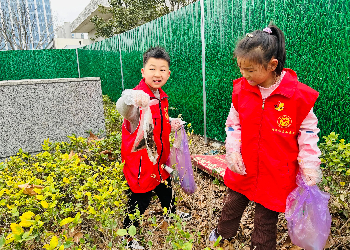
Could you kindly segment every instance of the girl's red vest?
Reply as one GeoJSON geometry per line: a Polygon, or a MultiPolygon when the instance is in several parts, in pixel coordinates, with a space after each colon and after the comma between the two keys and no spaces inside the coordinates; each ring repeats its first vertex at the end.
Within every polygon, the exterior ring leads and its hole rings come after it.
{"type": "MultiPolygon", "coordinates": [[[[157,146],[157,151],[159,156],[155,165],[149,159],[146,148],[135,152],[131,152],[140,124],[134,132],[130,133],[128,129],[128,121],[125,119],[122,127],[122,140],[121,153],[122,159],[125,163],[123,171],[131,191],[135,193],[144,193],[152,190],[164,180],[168,178],[169,174],[161,167],[167,161],[170,151],[169,135],[171,131],[171,127],[169,122],[168,107],[168,97],[162,89],[159,89],[160,95],[160,100],[158,105],[154,105],[150,107],[151,109],[154,127],[153,134],[154,132],[154,140],[157,146]]],[[[138,86],[133,89],[138,90],[142,90],[149,95],[152,100],[156,98],[143,79],[142,79],[138,86]]]]}
{"type": "Polygon", "coordinates": [[[298,81],[296,73],[292,70],[288,69],[283,69],[287,72],[284,77],[278,88],[266,99],[264,103],[258,86],[252,86],[243,78],[235,80],[233,88],[232,102],[239,115],[241,127],[241,138],[242,142],[241,151],[247,174],[242,176],[235,173],[228,169],[226,170],[224,178],[225,184],[231,189],[244,195],[249,199],[254,201],[273,211],[284,212],[286,205],[286,199],[289,194],[296,186],[296,176],[299,166],[297,160],[299,149],[297,138],[301,124],[313,106],[318,96],[318,92],[298,81]]]}

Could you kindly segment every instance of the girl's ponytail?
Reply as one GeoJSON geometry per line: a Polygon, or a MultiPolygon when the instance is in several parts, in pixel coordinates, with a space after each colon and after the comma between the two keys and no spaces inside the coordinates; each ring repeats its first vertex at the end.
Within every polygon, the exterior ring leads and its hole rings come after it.
{"type": "Polygon", "coordinates": [[[277,76],[278,75],[280,75],[283,69],[286,59],[285,40],[285,38],[283,32],[276,26],[272,24],[271,24],[267,27],[272,31],[271,35],[273,35],[277,37],[277,49],[276,58],[278,61],[278,65],[276,69],[277,76]]]}
{"type": "Polygon", "coordinates": [[[283,69],[286,59],[285,40],[283,32],[276,26],[271,24],[263,30],[256,30],[251,33],[249,33],[238,42],[235,49],[234,53],[235,57],[243,57],[247,59],[263,65],[266,67],[272,58],[278,59],[278,64],[275,71],[278,76],[280,75],[283,69]]]}

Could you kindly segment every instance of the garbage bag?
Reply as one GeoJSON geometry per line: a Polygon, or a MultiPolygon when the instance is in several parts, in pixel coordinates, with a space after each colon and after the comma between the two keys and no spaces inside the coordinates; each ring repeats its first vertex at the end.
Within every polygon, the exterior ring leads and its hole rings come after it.
{"type": "Polygon", "coordinates": [[[317,185],[311,186],[307,186],[303,180],[299,171],[296,179],[298,187],[291,192],[287,198],[285,217],[286,217],[288,230],[292,243],[306,250],[322,250],[326,244],[330,232],[331,222],[332,221],[328,206],[328,202],[330,197],[328,193],[320,191],[317,185]]]}
{"type": "Polygon", "coordinates": [[[186,194],[192,194],[196,191],[197,187],[194,178],[192,165],[191,158],[188,145],[188,141],[187,137],[186,132],[182,125],[181,130],[175,132],[175,140],[171,149],[170,154],[168,160],[166,164],[171,167],[175,165],[176,171],[177,171],[179,180],[182,188],[186,194]]]}
{"type": "Polygon", "coordinates": [[[145,107],[146,108],[141,108],[141,115],[140,120],[139,127],[134,144],[132,148],[132,152],[133,152],[146,148],[147,150],[148,156],[150,160],[153,164],[156,164],[158,156],[156,143],[155,143],[153,134],[154,126],[150,106],[157,104],[158,104],[158,100],[155,99],[150,101],[149,106],[145,107]]]}

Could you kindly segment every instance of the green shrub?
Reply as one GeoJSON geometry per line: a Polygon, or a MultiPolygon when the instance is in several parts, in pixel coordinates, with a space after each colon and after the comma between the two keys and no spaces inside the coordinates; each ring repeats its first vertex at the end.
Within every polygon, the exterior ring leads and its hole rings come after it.
{"type": "Polygon", "coordinates": [[[323,189],[331,194],[331,199],[330,203],[331,212],[336,213],[342,213],[349,218],[350,187],[350,143],[346,144],[344,139],[339,139],[339,135],[332,132],[330,135],[322,137],[326,140],[319,145],[320,149],[322,153],[321,159],[323,170],[323,174],[324,176],[322,184],[323,189]]]}
{"type": "Polygon", "coordinates": [[[51,143],[48,138],[42,146],[43,151],[36,155],[31,155],[20,150],[17,155],[0,163],[0,225],[1,229],[0,248],[5,249],[78,249],[82,246],[86,249],[100,249],[117,244],[118,238],[114,229],[120,227],[124,212],[126,201],[125,191],[128,187],[122,171],[124,165],[120,163],[121,127],[122,119],[107,96],[103,97],[107,131],[105,139],[100,139],[92,134],[87,138],[68,136],[70,142],[61,142],[51,143]]]}

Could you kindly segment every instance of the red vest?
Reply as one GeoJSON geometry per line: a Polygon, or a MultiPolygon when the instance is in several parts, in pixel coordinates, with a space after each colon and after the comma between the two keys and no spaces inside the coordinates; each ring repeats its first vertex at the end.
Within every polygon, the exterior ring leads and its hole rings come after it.
{"type": "Polygon", "coordinates": [[[297,160],[299,150],[297,138],[301,124],[313,106],[318,96],[318,92],[302,83],[298,82],[296,73],[292,70],[288,69],[283,69],[287,72],[284,77],[278,88],[266,99],[264,103],[258,86],[251,86],[243,77],[234,81],[232,102],[239,115],[241,127],[241,140],[242,142],[241,151],[247,174],[243,176],[237,174],[228,169],[226,170],[224,178],[225,184],[231,189],[244,195],[249,199],[254,201],[273,211],[284,212],[286,205],[286,199],[289,194],[296,186],[296,176],[299,167],[297,160]]]}
{"type": "MultiPolygon", "coordinates": [[[[125,119],[122,127],[122,140],[121,153],[122,159],[125,163],[123,171],[126,179],[131,190],[135,193],[144,193],[152,190],[164,180],[168,178],[169,174],[162,168],[162,164],[164,164],[168,158],[170,151],[169,135],[171,131],[171,127],[169,122],[168,107],[168,97],[162,89],[159,89],[160,95],[160,101],[158,105],[154,105],[150,107],[151,109],[154,127],[153,134],[154,132],[154,140],[157,146],[158,158],[156,164],[153,164],[149,159],[146,148],[135,152],[131,152],[140,124],[134,132],[130,133],[128,129],[128,121],[125,119]]],[[[149,95],[152,100],[156,98],[143,79],[142,79],[138,86],[133,89],[138,90],[142,90],[149,95]]]]}

